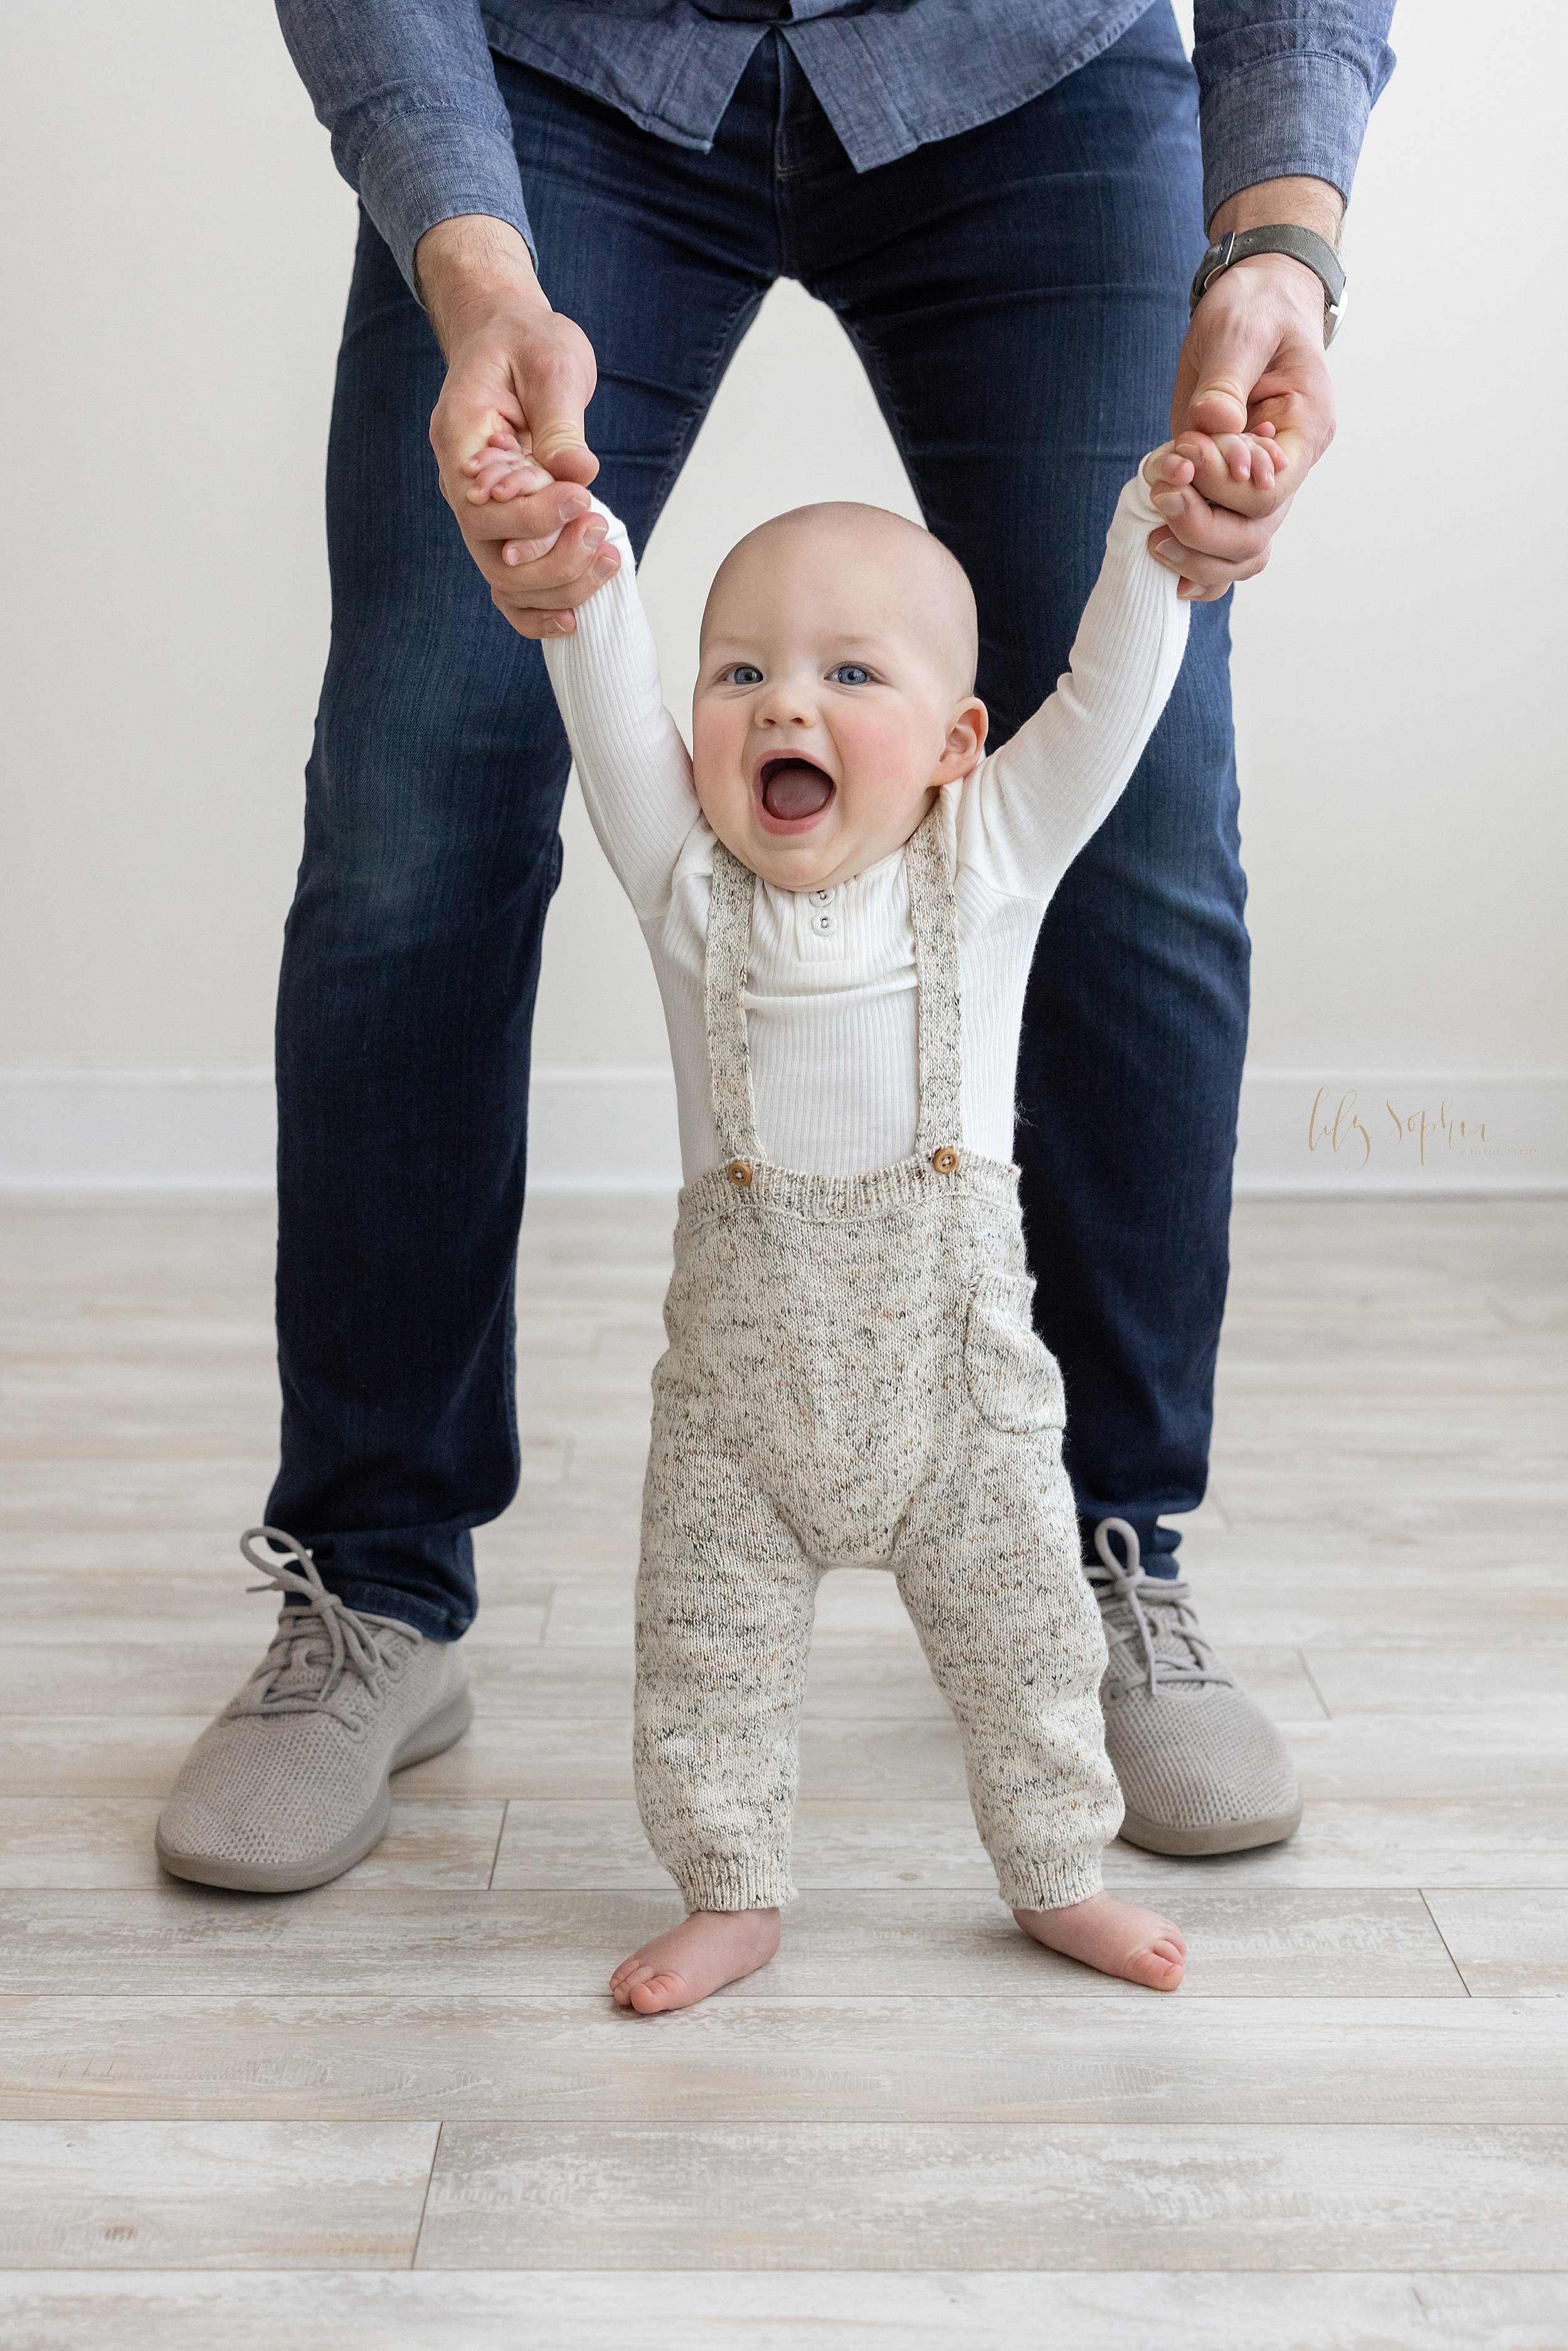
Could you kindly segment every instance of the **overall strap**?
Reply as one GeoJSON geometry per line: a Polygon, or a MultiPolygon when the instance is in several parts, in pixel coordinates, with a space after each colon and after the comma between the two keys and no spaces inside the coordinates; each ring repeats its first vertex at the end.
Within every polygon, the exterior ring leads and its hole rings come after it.
{"type": "Polygon", "coordinates": [[[742,993],[747,979],[756,880],[754,872],[715,841],[705,961],[706,1017],[714,1118],[725,1159],[737,1165],[760,1159],[742,993]]]}
{"type": "Polygon", "coordinates": [[[942,829],[940,799],[906,845],[905,855],[918,982],[918,1068],[919,1110],[916,1154],[925,1163],[959,1148],[962,1135],[959,964],[954,886],[942,829]]]}

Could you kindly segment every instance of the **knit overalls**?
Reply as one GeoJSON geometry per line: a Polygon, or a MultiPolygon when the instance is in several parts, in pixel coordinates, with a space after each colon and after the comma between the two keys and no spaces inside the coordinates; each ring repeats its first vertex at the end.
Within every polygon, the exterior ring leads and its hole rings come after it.
{"type": "Polygon", "coordinates": [[[1081,1564],[1074,1500],[1061,1464],[1064,1399],[1058,1368],[1033,1332],[1015,1169],[961,1148],[957,942],[952,882],[935,810],[905,848],[918,980],[919,1125],[914,1156],[867,1175],[823,1176],[769,1165],[757,1136],[743,1001],[756,877],[716,843],[706,954],[706,1003],[715,1117],[727,1159],[682,1192],[665,1319],[669,1345],[656,1370],[637,1609],[636,1782],[644,1828],[691,1909],[744,1910],[789,1901],[798,1731],[818,1576],[833,1565],[889,1567],[962,1733],[971,1802],[1005,1901],[1013,1907],[1055,1908],[1099,1890],[1101,1852],[1121,1824],[1122,1802],[1105,1754],[1099,1697],[1106,1648],[1081,1564]]]}

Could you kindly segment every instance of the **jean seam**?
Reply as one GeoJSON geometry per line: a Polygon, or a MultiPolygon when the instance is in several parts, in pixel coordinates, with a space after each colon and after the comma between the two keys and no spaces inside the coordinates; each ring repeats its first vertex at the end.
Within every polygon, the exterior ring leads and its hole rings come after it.
{"type": "Polygon", "coordinates": [[[746,315],[748,304],[755,314],[770,286],[759,293],[751,288],[741,293],[725,315],[704,362],[700,389],[681,432],[674,443],[668,462],[656,479],[652,499],[653,528],[684,467],[696,434],[709,413],[719,382],[736,347],[735,323],[746,315]]]}

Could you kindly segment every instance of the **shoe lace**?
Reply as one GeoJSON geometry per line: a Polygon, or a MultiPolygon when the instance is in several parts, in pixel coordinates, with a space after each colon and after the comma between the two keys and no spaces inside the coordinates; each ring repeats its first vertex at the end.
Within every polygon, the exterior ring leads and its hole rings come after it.
{"type": "Polygon", "coordinates": [[[1126,1520],[1112,1517],[1098,1523],[1094,1536],[1095,1550],[1109,1582],[1102,1593],[1102,1614],[1108,1643],[1135,1655],[1134,1643],[1141,1644],[1146,1687],[1151,1697],[1158,1698],[1168,1687],[1235,1687],[1234,1678],[1220,1664],[1205,1636],[1184,1581],[1150,1577],[1142,1571],[1139,1535],[1126,1520]],[[1113,1534],[1122,1538],[1125,1557],[1119,1558],[1111,1545],[1113,1534]],[[1151,1624],[1149,1609],[1156,1611],[1156,1621],[1151,1624]]]}
{"type": "Polygon", "coordinates": [[[385,1693],[388,1661],[376,1635],[390,1632],[416,1642],[418,1635],[397,1619],[357,1612],[325,1586],[311,1552],[286,1531],[266,1525],[246,1531],[239,1544],[246,1561],[267,1579],[251,1592],[279,1591],[292,1603],[284,1608],[266,1659],[228,1710],[233,1715],[271,1716],[325,1711],[357,1731],[361,1719],[348,1701],[350,1676],[378,1699],[385,1693]],[[253,1549],[257,1539],[293,1556],[290,1567],[253,1549]]]}

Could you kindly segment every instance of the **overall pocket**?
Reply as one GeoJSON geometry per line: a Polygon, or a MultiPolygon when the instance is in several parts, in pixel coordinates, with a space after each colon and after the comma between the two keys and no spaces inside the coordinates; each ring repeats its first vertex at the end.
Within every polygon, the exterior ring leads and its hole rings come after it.
{"type": "Polygon", "coordinates": [[[970,1396],[982,1419],[998,1431],[1021,1436],[1064,1426],[1065,1399],[1060,1370],[1031,1326],[1030,1311],[1034,1285],[1029,1278],[993,1273],[985,1277],[973,1293],[967,1316],[964,1344],[965,1375],[970,1396]]]}

